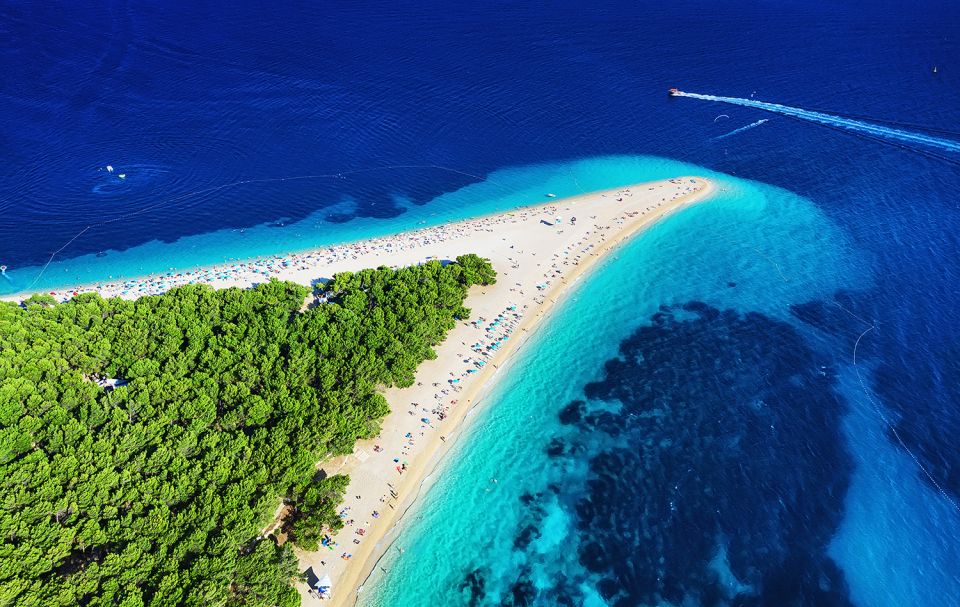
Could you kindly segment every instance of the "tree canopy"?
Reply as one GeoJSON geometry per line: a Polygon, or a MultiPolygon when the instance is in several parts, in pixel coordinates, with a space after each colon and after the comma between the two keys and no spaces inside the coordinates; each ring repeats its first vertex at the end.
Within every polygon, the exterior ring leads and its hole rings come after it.
{"type": "Polygon", "coordinates": [[[61,305],[41,295],[19,304],[0,304],[0,606],[119,605],[126,607],[173,605],[298,605],[300,599],[290,582],[299,574],[290,546],[258,538],[282,502],[291,506],[290,537],[308,549],[315,548],[322,529],[340,524],[335,512],[347,483],[346,477],[317,478],[316,463],[328,455],[351,452],[356,439],[375,436],[388,406],[379,388],[411,385],[417,365],[436,356],[433,348],[468,310],[463,307],[469,285],[493,283],[496,275],[488,261],[468,254],[445,266],[437,262],[396,270],[386,268],[339,274],[317,289],[324,302],[302,312],[309,288],[276,280],[248,290],[192,285],[132,301],[83,294],[61,305]]]}

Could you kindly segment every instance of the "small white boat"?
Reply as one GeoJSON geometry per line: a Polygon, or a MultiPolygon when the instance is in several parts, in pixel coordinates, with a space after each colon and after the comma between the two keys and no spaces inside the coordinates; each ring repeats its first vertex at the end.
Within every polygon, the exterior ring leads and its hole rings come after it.
{"type": "Polygon", "coordinates": [[[555,198],[556,196],[556,194],[554,193],[547,193],[546,196],[550,198],[555,198]]]}
{"type": "Polygon", "coordinates": [[[106,169],[109,173],[111,173],[115,170],[114,169],[112,165],[108,165],[107,164],[106,169]]]}

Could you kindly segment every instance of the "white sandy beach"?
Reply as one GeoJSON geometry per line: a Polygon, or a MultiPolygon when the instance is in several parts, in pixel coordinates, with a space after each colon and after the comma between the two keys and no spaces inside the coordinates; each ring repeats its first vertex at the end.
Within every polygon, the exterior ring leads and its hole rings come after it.
{"type": "MultiPolygon", "coordinates": [[[[617,245],[668,214],[709,197],[713,185],[703,178],[682,177],[557,200],[509,212],[355,243],[195,270],[52,291],[59,300],[87,291],[131,299],[195,281],[220,286],[250,286],[271,277],[307,284],[338,273],[385,265],[399,267],[471,253],[490,259],[499,276],[496,286],[472,288],[465,305],[473,310],[470,321],[460,323],[436,349],[438,357],[421,365],[411,388],[389,390],[385,395],[392,408],[377,439],[358,443],[353,455],[322,461],[319,467],[329,474],[346,473],[351,477],[341,513],[347,524],[332,539],[332,545],[317,552],[297,552],[302,571],[311,568],[317,578],[331,577],[332,595],[323,600],[305,584],[298,585],[305,606],[354,604],[358,588],[394,538],[386,536],[415,499],[423,479],[434,468],[445,447],[462,428],[464,418],[489,386],[493,377],[570,286],[617,245]]],[[[23,300],[27,293],[5,298],[23,300]]]]}
{"type": "Polygon", "coordinates": [[[430,258],[449,259],[470,251],[490,259],[499,276],[496,286],[474,288],[465,303],[473,312],[470,322],[460,323],[437,349],[438,358],[421,364],[413,387],[389,390],[386,395],[392,409],[378,438],[358,443],[354,454],[321,463],[327,474],[347,473],[351,478],[341,513],[348,524],[331,538],[335,544],[312,553],[298,552],[302,571],[310,567],[319,580],[329,575],[333,589],[329,600],[323,600],[304,584],[300,588],[304,605],[352,605],[357,599],[356,592],[395,537],[395,526],[419,494],[420,486],[464,424],[464,417],[489,388],[493,377],[570,286],[606,254],[623,241],[659,219],[691,203],[708,198],[712,185],[704,179],[688,177],[589,194],[493,216],[449,225],[393,240],[389,257],[383,258],[384,243],[363,250],[342,269],[355,269],[379,264],[406,265],[430,258]]]}

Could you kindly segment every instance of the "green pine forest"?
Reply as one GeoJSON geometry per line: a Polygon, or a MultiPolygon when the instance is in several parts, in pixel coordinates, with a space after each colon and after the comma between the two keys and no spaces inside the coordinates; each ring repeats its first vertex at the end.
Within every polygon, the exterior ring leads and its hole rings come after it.
{"type": "Polygon", "coordinates": [[[411,385],[417,365],[436,356],[433,349],[469,310],[463,306],[470,285],[494,283],[496,274],[488,261],[470,254],[446,265],[433,261],[416,267],[340,273],[313,293],[322,303],[308,307],[310,288],[275,280],[251,289],[221,289],[195,284],[131,301],[86,294],[57,305],[50,296],[33,296],[22,304],[0,302],[0,606],[164,606],[169,605],[296,606],[300,598],[291,583],[300,574],[290,543],[314,550],[324,530],[342,524],[336,513],[348,478],[320,478],[315,464],[328,456],[351,452],[356,439],[375,436],[389,407],[380,392],[384,387],[411,385]],[[289,541],[280,546],[273,538],[258,538],[283,502],[288,506],[282,529],[289,541]],[[97,383],[109,378],[129,383],[109,390],[97,383]]]}

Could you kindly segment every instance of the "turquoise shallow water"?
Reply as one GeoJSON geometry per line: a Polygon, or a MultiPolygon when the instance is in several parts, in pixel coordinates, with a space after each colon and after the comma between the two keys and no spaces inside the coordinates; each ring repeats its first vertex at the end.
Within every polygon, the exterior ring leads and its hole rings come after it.
{"type": "MultiPolygon", "coordinates": [[[[529,514],[519,498],[525,493],[539,493],[552,483],[574,482],[587,476],[586,458],[570,458],[559,465],[543,452],[550,438],[568,431],[558,422],[558,411],[570,401],[582,397],[584,385],[599,378],[605,360],[617,355],[617,342],[652,316],[661,304],[680,303],[695,299],[715,306],[743,311],[758,310],[777,318],[789,317],[789,304],[820,292],[868,286],[869,276],[860,276],[861,284],[849,283],[859,262],[836,228],[806,200],[772,187],[719,177],[720,192],[711,202],[691,208],[657,225],[620,250],[589,276],[525,347],[437,473],[437,479],[403,527],[394,547],[383,559],[386,575],[378,570],[365,592],[364,605],[461,604],[463,578],[478,562],[490,567],[485,583],[488,602],[494,604],[505,597],[519,567],[530,564],[534,586],[556,579],[557,570],[577,577],[576,531],[570,505],[553,498],[546,500],[539,538],[523,550],[515,549],[515,536],[529,514]]],[[[599,605],[603,603],[595,591],[589,591],[599,605]]]]}
{"type": "MultiPolygon", "coordinates": [[[[558,419],[569,402],[584,398],[584,386],[603,377],[605,363],[618,357],[617,344],[651,319],[660,307],[697,300],[719,309],[759,313],[776,321],[791,321],[793,303],[822,299],[839,290],[855,293],[872,286],[868,260],[856,252],[845,237],[810,201],[776,188],[720,176],[721,192],[712,200],[666,220],[623,247],[583,282],[518,356],[439,469],[364,590],[361,605],[494,604],[630,604],[602,594],[602,574],[584,569],[580,551],[591,533],[577,518],[591,470],[590,460],[610,438],[581,435],[574,439],[580,450],[567,457],[548,454],[555,440],[566,441],[575,430],[558,419]]],[[[947,498],[919,480],[909,456],[882,439],[885,422],[857,384],[851,384],[853,341],[801,328],[802,338],[812,346],[811,376],[835,377],[837,462],[811,454],[812,463],[841,479],[832,517],[840,525],[803,520],[825,538],[813,550],[823,562],[834,561],[845,575],[853,600],[860,605],[935,604],[939,592],[960,592],[947,563],[957,563],[953,510],[947,498]],[[927,517],[932,511],[949,534],[941,539],[927,517]],[[935,550],[934,566],[925,564],[922,550],[935,550]],[[895,572],[902,583],[886,584],[888,572],[895,572]]],[[[731,572],[724,539],[718,539],[708,555],[713,583],[728,600],[741,591],[756,596],[762,590],[731,572]]],[[[853,336],[869,326],[843,306],[853,336]]],[[[789,551],[789,535],[785,541],[755,555],[789,551]]],[[[627,528],[642,528],[650,514],[631,512],[638,518],[627,528]]],[[[712,502],[702,496],[689,498],[694,510],[712,502]]],[[[789,476],[789,470],[774,465],[763,474],[789,476]]],[[[622,413],[616,401],[592,405],[622,413]]],[[[703,604],[714,604],[693,591],[687,597],[703,604]]],[[[812,436],[802,445],[816,448],[819,437],[812,436]]],[[[708,351],[696,365],[710,366],[708,351]]],[[[670,493],[669,483],[663,480],[662,493],[670,493]]]]}
{"type": "Polygon", "coordinates": [[[892,446],[883,418],[888,415],[872,394],[865,393],[853,369],[849,369],[841,377],[841,386],[851,408],[843,423],[844,436],[858,464],[847,496],[845,517],[829,548],[830,555],[839,562],[849,564],[845,571],[855,604],[867,606],[951,604],[951,597],[960,597],[960,580],[957,576],[960,559],[960,520],[957,516],[955,498],[932,489],[910,455],[892,446]]]}
{"type": "MultiPolygon", "coordinates": [[[[213,264],[265,255],[273,255],[390,234],[547,201],[546,193],[564,197],[646,181],[705,171],[695,166],[660,158],[639,156],[612,156],[500,169],[468,186],[446,193],[421,206],[413,205],[398,195],[395,202],[406,209],[405,213],[389,221],[358,217],[342,223],[330,220],[333,215],[351,216],[352,200],[342,200],[305,219],[288,224],[275,222],[244,229],[229,229],[184,237],[172,243],[156,241],[119,251],[106,249],[98,255],[86,255],[65,260],[56,255],[49,265],[9,269],[5,280],[0,280],[0,295],[28,289],[39,290],[97,282],[120,276],[126,277],[213,264]]],[[[425,169],[396,168],[383,170],[402,181],[406,174],[425,169]]],[[[450,169],[437,168],[427,170],[443,177],[450,169]]],[[[233,188],[241,196],[244,186],[233,188]]],[[[139,221],[135,216],[127,221],[139,221]]]]}

